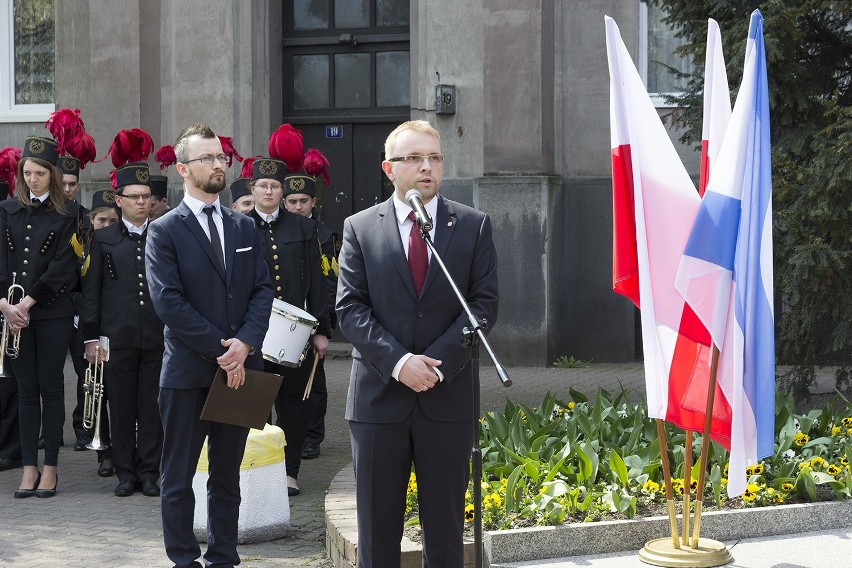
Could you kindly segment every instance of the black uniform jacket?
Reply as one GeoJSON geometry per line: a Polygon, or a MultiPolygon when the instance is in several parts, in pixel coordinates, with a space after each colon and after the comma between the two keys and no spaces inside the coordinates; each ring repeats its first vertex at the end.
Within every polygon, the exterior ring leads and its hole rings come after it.
{"type": "MultiPolygon", "coordinates": [[[[15,284],[23,286],[25,293],[37,301],[28,314],[32,320],[72,317],[75,313],[70,291],[75,279],[76,259],[70,240],[76,228],[79,205],[70,201],[65,202],[66,211],[62,213],[55,210],[49,200],[38,206],[23,206],[16,198],[0,202],[0,293],[5,298],[16,272],[15,284]]],[[[15,302],[21,298],[16,295],[15,302]]]]}
{"type": "Polygon", "coordinates": [[[158,350],[164,347],[164,325],[155,312],[151,303],[145,269],[145,254],[147,231],[141,236],[129,233],[123,221],[95,231],[89,250],[90,260],[89,267],[82,281],[83,295],[80,326],[81,335],[84,341],[97,339],[101,336],[108,336],[111,349],[129,349],[158,350]]]}
{"type": "Polygon", "coordinates": [[[275,297],[299,308],[305,309],[319,321],[316,333],[331,337],[331,331],[329,321],[329,297],[326,283],[322,271],[321,254],[316,221],[287,211],[281,208],[278,217],[271,224],[261,219],[255,209],[250,214],[264,238],[266,257],[270,272],[275,297]]]}

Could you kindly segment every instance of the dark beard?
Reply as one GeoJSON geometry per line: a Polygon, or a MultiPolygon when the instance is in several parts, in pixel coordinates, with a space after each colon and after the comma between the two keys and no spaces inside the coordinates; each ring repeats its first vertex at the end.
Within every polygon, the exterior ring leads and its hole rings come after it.
{"type": "Polygon", "coordinates": [[[220,181],[209,180],[202,184],[200,188],[204,193],[216,195],[220,193],[225,187],[225,182],[224,178],[220,181]]]}
{"type": "Polygon", "coordinates": [[[193,184],[205,193],[215,195],[219,194],[226,187],[224,176],[221,181],[215,181],[211,178],[203,182],[199,177],[196,177],[190,170],[190,177],[193,184]]]}

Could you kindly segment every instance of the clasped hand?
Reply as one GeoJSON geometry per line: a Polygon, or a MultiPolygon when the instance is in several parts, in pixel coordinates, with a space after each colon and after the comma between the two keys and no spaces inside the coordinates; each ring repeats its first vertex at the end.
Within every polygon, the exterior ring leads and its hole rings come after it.
{"type": "Polygon", "coordinates": [[[244,363],[250,351],[249,345],[236,338],[231,338],[227,339],[222,339],[221,344],[228,349],[223,355],[217,357],[217,362],[227,375],[227,382],[229,387],[236,389],[243,385],[245,381],[245,372],[244,363]]]}
{"type": "Polygon", "coordinates": [[[402,367],[399,373],[399,381],[407,386],[416,392],[422,392],[431,388],[438,382],[439,378],[434,368],[442,364],[441,360],[434,359],[425,355],[412,355],[405,363],[402,367]]]}

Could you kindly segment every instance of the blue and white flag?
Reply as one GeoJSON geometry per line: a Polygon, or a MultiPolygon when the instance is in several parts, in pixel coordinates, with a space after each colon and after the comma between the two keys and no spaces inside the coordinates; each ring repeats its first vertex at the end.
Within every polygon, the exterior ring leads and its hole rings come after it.
{"type": "Polygon", "coordinates": [[[770,137],[767,74],[763,35],[763,17],[757,9],[751,15],[742,82],[727,130],[679,266],[675,286],[709,331],[720,352],[717,380],[732,409],[731,443],[728,494],[732,497],[741,495],[746,488],[745,468],[773,452],[774,430],[775,371],[770,137]]]}

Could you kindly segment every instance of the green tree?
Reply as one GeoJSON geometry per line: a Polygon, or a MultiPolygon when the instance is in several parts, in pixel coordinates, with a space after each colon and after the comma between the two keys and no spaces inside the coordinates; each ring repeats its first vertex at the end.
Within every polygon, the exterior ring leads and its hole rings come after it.
{"type": "Polygon", "coordinates": [[[701,144],[703,69],[706,45],[707,17],[713,17],[721,27],[727,71],[733,100],[741,80],[749,17],[755,6],[762,11],[768,72],[772,140],[777,359],[779,363],[793,365],[793,371],[782,379],[782,385],[793,390],[799,397],[806,397],[817,365],[839,364],[838,384],[850,385],[852,352],[852,159],[852,2],[845,0],[770,0],[756,3],[732,0],[647,0],[667,13],[665,20],[685,42],[679,54],[693,58],[696,74],[681,76],[687,86],[683,96],[673,98],[681,109],[673,115],[674,122],[687,129],[681,141],[701,144]]]}

